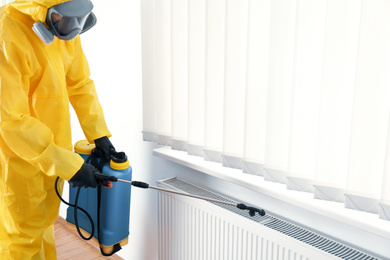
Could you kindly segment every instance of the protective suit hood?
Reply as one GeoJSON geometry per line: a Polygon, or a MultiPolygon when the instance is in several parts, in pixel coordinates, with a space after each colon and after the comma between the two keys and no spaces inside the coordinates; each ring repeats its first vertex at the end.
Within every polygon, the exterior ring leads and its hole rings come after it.
{"type": "Polygon", "coordinates": [[[39,22],[45,23],[46,21],[47,13],[49,8],[55,5],[66,2],[71,0],[36,0],[32,1],[24,0],[15,0],[14,2],[10,3],[10,5],[21,12],[30,16],[31,16],[34,21],[39,22]]]}

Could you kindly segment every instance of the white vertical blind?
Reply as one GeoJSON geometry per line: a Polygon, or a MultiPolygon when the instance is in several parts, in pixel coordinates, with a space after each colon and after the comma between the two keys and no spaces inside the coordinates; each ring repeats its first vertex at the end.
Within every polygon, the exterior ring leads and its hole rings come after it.
{"type": "Polygon", "coordinates": [[[359,45],[357,57],[355,88],[353,110],[349,165],[347,184],[347,206],[351,208],[361,209],[374,212],[378,212],[378,203],[382,182],[383,170],[385,157],[388,122],[388,116],[390,109],[390,32],[390,21],[389,17],[390,1],[369,1],[362,1],[359,38],[359,45]]]}
{"type": "Polygon", "coordinates": [[[313,193],[313,198],[345,203],[346,207],[378,214],[382,218],[390,220],[390,69],[390,2],[386,0],[211,0],[142,0],[142,23],[144,91],[144,139],[164,144],[230,167],[242,169],[246,173],[264,176],[265,180],[278,182],[290,189],[313,193]]]}
{"type": "Polygon", "coordinates": [[[355,81],[359,31],[359,27],[361,8],[361,1],[350,0],[348,1],[328,0],[326,14],[325,38],[321,94],[320,109],[320,117],[318,137],[318,143],[315,179],[315,197],[324,199],[343,202],[345,189],[347,180],[350,139],[355,81]]]}
{"type": "Polygon", "coordinates": [[[289,135],[288,167],[287,182],[288,188],[298,190],[313,190],[313,182],[316,166],[316,155],[318,135],[320,97],[323,63],[324,39],[324,35],[326,11],[326,0],[310,1],[312,0],[299,0],[296,5],[294,54],[291,103],[290,114],[291,112],[289,135]]]}
{"type": "Polygon", "coordinates": [[[141,18],[142,28],[143,28],[141,33],[143,54],[142,57],[142,71],[143,93],[143,135],[145,140],[152,141],[156,141],[157,125],[157,66],[156,59],[157,55],[156,36],[156,5],[155,0],[142,1],[141,18]]]}
{"type": "Polygon", "coordinates": [[[225,54],[224,77],[223,134],[223,165],[234,168],[242,168],[241,163],[243,155],[244,141],[243,137],[244,135],[245,109],[246,62],[247,50],[247,35],[248,13],[248,0],[226,0],[225,35],[225,54]],[[242,138],[237,138],[239,136],[242,138]]]}
{"type": "Polygon", "coordinates": [[[250,1],[248,3],[247,56],[246,63],[245,119],[244,136],[243,172],[256,175],[263,175],[263,168],[265,160],[266,126],[267,114],[267,100],[269,61],[270,21],[270,16],[271,0],[261,1],[250,1]]]}
{"type": "Polygon", "coordinates": [[[271,1],[270,20],[270,34],[269,57],[269,82],[267,94],[267,114],[264,176],[266,180],[285,183],[288,165],[289,135],[291,108],[291,101],[293,74],[294,52],[294,44],[296,13],[296,0],[290,1],[281,0],[271,1]]]}
{"type": "Polygon", "coordinates": [[[205,12],[205,21],[206,25],[205,32],[205,99],[204,101],[205,105],[204,154],[206,160],[219,162],[223,161],[221,157],[223,146],[223,121],[224,79],[225,57],[225,0],[217,0],[213,1],[205,1],[206,5],[205,12]]]}
{"type": "Polygon", "coordinates": [[[188,12],[183,12],[183,10],[188,10],[188,0],[171,0],[171,20],[170,24],[171,28],[171,85],[172,89],[171,91],[172,105],[171,110],[172,116],[171,125],[172,123],[171,143],[172,147],[177,150],[186,150],[186,142],[188,138],[188,12]]]}
{"type": "Polygon", "coordinates": [[[162,0],[160,1],[156,1],[156,25],[155,30],[156,36],[156,40],[155,44],[156,48],[156,64],[157,68],[156,75],[156,92],[157,102],[156,119],[157,127],[156,131],[158,143],[164,145],[170,145],[170,137],[172,133],[172,114],[171,110],[173,106],[172,103],[172,85],[171,46],[171,0],[162,0]]]}
{"type": "Polygon", "coordinates": [[[383,173],[383,177],[381,193],[381,198],[379,206],[379,214],[381,218],[385,219],[389,219],[390,213],[390,118],[389,116],[389,121],[387,139],[386,149],[385,160],[385,165],[383,173]]]}
{"type": "Polygon", "coordinates": [[[205,1],[193,0],[188,0],[188,71],[188,95],[192,98],[188,98],[188,139],[187,146],[189,154],[194,155],[203,156],[204,131],[205,121],[205,101],[204,103],[205,95],[205,1]]]}

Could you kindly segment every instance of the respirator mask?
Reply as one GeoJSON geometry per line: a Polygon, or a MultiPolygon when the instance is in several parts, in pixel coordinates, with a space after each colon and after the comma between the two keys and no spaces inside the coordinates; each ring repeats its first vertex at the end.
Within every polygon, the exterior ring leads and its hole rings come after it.
{"type": "Polygon", "coordinates": [[[62,40],[71,40],[93,27],[96,23],[96,16],[92,13],[93,5],[90,0],[73,0],[52,6],[48,10],[46,22],[49,27],[49,29],[41,22],[35,23],[33,27],[34,31],[44,43],[49,44],[54,40],[54,36],[62,40]]]}

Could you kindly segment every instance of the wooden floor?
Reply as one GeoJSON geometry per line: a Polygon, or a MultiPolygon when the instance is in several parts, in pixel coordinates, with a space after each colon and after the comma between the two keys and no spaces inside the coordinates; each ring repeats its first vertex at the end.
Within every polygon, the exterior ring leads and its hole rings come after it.
{"type": "Polygon", "coordinates": [[[121,260],[122,258],[116,255],[109,257],[105,257],[101,255],[98,243],[96,239],[94,238],[88,241],[82,239],[77,232],[74,227],[74,226],[68,223],[62,218],[60,217],[56,222],[54,226],[55,230],[55,237],[57,253],[57,259],[60,260],[83,259],[81,260],[104,259],[121,260]]]}

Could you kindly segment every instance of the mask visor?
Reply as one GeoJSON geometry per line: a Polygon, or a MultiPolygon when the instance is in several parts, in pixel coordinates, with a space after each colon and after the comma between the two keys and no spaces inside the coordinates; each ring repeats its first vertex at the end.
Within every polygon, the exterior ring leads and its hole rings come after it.
{"type": "Polygon", "coordinates": [[[91,0],[73,0],[56,5],[52,7],[48,10],[47,21],[50,29],[57,38],[64,40],[72,40],[78,35],[86,31],[91,28],[95,25],[97,20],[95,15],[92,12],[93,6],[91,0]],[[60,15],[61,19],[53,21],[53,17],[60,15]]]}

